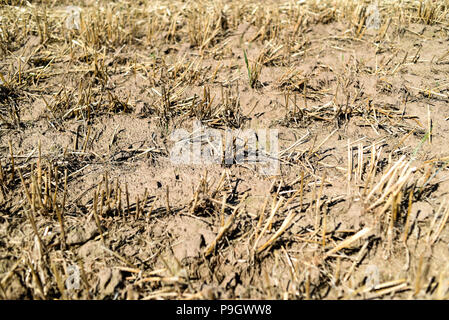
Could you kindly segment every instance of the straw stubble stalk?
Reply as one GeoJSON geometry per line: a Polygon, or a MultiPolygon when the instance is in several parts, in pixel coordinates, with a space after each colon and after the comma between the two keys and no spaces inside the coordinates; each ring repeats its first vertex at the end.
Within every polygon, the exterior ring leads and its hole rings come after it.
{"type": "Polygon", "coordinates": [[[127,204],[126,211],[126,212],[129,217],[130,211],[129,206],[130,208],[129,194],[128,189],[128,185],[129,184],[125,183],[125,187],[126,199],[126,206],[127,204]]]}
{"type": "MultiPolygon", "coordinates": [[[[147,214],[147,222],[151,217],[151,215],[153,211],[155,205],[158,199],[157,197],[155,198],[154,199],[149,210],[147,214]]],[[[146,200],[143,204],[143,208],[145,206],[146,202],[146,200]]]]}
{"type": "Polygon", "coordinates": [[[61,245],[61,249],[65,249],[66,247],[66,239],[64,226],[64,222],[62,214],[59,208],[56,205],[55,209],[57,217],[60,227],[61,231],[60,236],[61,245]]]}
{"type": "Polygon", "coordinates": [[[369,203],[367,202],[374,196],[375,192],[379,190],[385,183],[387,180],[397,168],[398,167],[404,165],[405,157],[407,156],[403,155],[387,172],[387,173],[383,175],[381,179],[377,185],[371,189],[371,191],[365,199],[365,203],[369,203]]]}
{"type": "Polygon", "coordinates": [[[257,251],[256,250],[258,243],[263,235],[267,230],[271,224],[277,211],[278,211],[282,204],[285,198],[284,197],[280,197],[280,198],[276,204],[273,203],[272,210],[270,215],[266,222],[266,223],[263,229],[260,233],[258,237],[257,237],[253,247],[253,250],[257,251]]]}
{"type": "Polygon", "coordinates": [[[97,210],[98,196],[98,190],[94,191],[93,208],[93,213],[96,225],[100,235],[102,243],[104,244],[105,242],[101,225],[97,210]]]}
{"type": "Polygon", "coordinates": [[[38,173],[37,180],[37,184],[36,186],[40,193],[42,182],[42,159],[41,144],[41,140],[39,140],[38,143],[38,152],[37,167],[38,173]]]}
{"type": "Polygon", "coordinates": [[[365,237],[371,233],[371,228],[367,227],[366,227],[361,230],[352,236],[347,239],[346,239],[341,242],[336,246],[325,254],[325,258],[326,258],[345,248],[349,247],[351,244],[360,239],[365,237]]]}
{"type": "Polygon", "coordinates": [[[32,204],[32,198],[24,180],[23,175],[20,168],[18,168],[19,175],[22,183],[22,186],[25,192],[25,194],[27,198],[28,202],[31,208],[32,204]]]}
{"type": "Polygon", "coordinates": [[[439,238],[441,233],[447,222],[449,217],[449,199],[446,199],[445,204],[446,202],[446,205],[443,218],[441,219],[437,228],[437,230],[434,235],[430,242],[432,245],[437,242],[438,238],[439,238]]]}
{"type": "Polygon", "coordinates": [[[226,198],[227,200],[226,194],[223,194],[222,201],[222,203],[220,213],[220,225],[223,226],[224,226],[225,221],[224,220],[225,209],[226,203],[226,198]]]}
{"type": "MultiPolygon", "coordinates": [[[[198,187],[194,194],[194,197],[190,211],[190,212],[192,215],[195,211],[199,197],[199,187],[198,187]]],[[[168,213],[168,208],[167,211],[168,213]]]]}
{"type": "Polygon", "coordinates": [[[352,168],[352,149],[350,143],[350,139],[348,139],[347,148],[347,157],[348,161],[347,176],[347,192],[348,198],[351,194],[351,186],[352,168]]]}
{"type": "Polygon", "coordinates": [[[255,251],[259,254],[266,249],[275,242],[290,225],[296,215],[296,213],[294,212],[290,212],[288,216],[286,217],[278,231],[276,231],[274,235],[264,244],[255,251]]]}
{"type": "Polygon", "coordinates": [[[169,188],[167,185],[166,192],[166,208],[167,214],[170,214],[171,212],[170,206],[169,195],[169,188]]]}
{"type": "Polygon", "coordinates": [[[124,211],[122,209],[122,192],[120,186],[118,189],[118,203],[117,201],[116,206],[118,214],[119,215],[124,216],[124,211]]]}
{"type": "Polygon", "coordinates": [[[140,202],[138,194],[136,197],[136,211],[135,220],[138,220],[140,216],[140,202]]]}
{"type": "MultiPolygon", "coordinates": [[[[55,187],[54,192],[52,198],[52,202],[55,208],[57,207],[57,193],[58,189],[59,177],[58,166],[55,166],[54,171],[55,169],[54,179],[56,180],[54,181],[55,187]]],[[[50,192],[51,194],[51,189],[50,192]]]]}
{"type": "Polygon", "coordinates": [[[228,218],[225,223],[219,230],[218,234],[215,238],[206,249],[204,253],[206,257],[210,255],[215,249],[218,243],[228,230],[231,226],[237,214],[240,209],[240,205],[236,207],[232,213],[228,218]]]}
{"type": "Polygon", "coordinates": [[[65,291],[65,286],[57,267],[56,266],[53,262],[52,260],[50,263],[50,264],[52,272],[56,280],[56,282],[58,289],[61,294],[62,300],[68,299],[67,298],[65,291]]]}
{"type": "Polygon", "coordinates": [[[40,296],[40,298],[45,299],[44,286],[43,288],[42,282],[40,278],[38,273],[35,270],[31,262],[26,258],[25,260],[28,267],[29,268],[32,275],[33,282],[34,282],[38,290],[38,292],[40,296]]]}
{"type": "Polygon", "coordinates": [[[43,255],[45,251],[44,243],[43,243],[38,231],[35,218],[33,212],[33,210],[25,210],[26,213],[32,226],[32,228],[38,243],[37,242],[38,245],[40,256],[44,256],[43,255]]]}
{"type": "Polygon", "coordinates": [[[264,216],[265,214],[265,210],[269,200],[269,196],[266,196],[262,206],[259,213],[259,218],[257,224],[255,228],[254,237],[256,239],[258,238],[258,234],[263,221],[264,216]]]}
{"type": "MultiPolygon", "coordinates": [[[[379,298],[385,295],[389,294],[393,294],[399,291],[402,291],[410,289],[407,282],[406,279],[398,279],[400,280],[395,280],[384,283],[374,287],[375,292],[371,295],[370,294],[369,298],[374,299],[379,298]]],[[[371,291],[371,288],[368,290],[371,291]]]]}
{"type": "MultiPolygon", "coordinates": [[[[402,172],[399,175],[399,179],[390,179],[387,186],[386,185],[385,191],[368,209],[368,211],[373,209],[378,206],[390,195],[396,195],[400,192],[401,188],[405,185],[411,175],[416,171],[416,167],[409,168],[410,163],[406,162],[408,163],[403,163],[403,165],[395,168],[395,172],[399,171],[400,168],[402,168],[402,172]]],[[[383,182],[383,178],[378,185],[383,182]]],[[[393,174],[392,178],[393,177],[397,174],[393,174]]],[[[367,203],[366,201],[365,199],[365,203],[367,203]]]]}
{"type": "Polygon", "coordinates": [[[363,196],[365,196],[369,189],[368,188],[371,184],[372,179],[374,179],[375,173],[382,149],[380,146],[377,156],[376,155],[376,149],[374,144],[372,145],[371,154],[371,161],[368,176],[365,181],[363,196]]]}
{"type": "Polygon", "coordinates": [[[413,195],[414,187],[411,189],[409,193],[408,206],[406,220],[404,228],[403,237],[403,242],[407,244],[407,240],[410,226],[411,220],[411,214],[413,203],[413,195]]]}
{"type": "Polygon", "coordinates": [[[15,164],[13,151],[12,142],[10,139],[8,142],[10,154],[11,168],[11,174],[10,181],[12,181],[14,180],[15,168],[15,164]]]}
{"type": "Polygon", "coordinates": [[[320,220],[320,215],[321,199],[325,182],[326,177],[326,173],[324,173],[321,179],[321,182],[319,191],[318,195],[316,199],[315,208],[315,232],[318,232],[320,220]]]}

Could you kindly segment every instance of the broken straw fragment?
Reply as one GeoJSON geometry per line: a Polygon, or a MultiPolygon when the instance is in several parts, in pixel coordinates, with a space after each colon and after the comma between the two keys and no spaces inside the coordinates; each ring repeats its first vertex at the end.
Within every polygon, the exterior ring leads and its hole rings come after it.
{"type": "Polygon", "coordinates": [[[370,233],[371,229],[368,227],[366,227],[360,231],[349,238],[343,241],[335,247],[327,252],[325,255],[325,257],[327,257],[333,254],[342,249],[347,247],[354,242],[370,233]]]}

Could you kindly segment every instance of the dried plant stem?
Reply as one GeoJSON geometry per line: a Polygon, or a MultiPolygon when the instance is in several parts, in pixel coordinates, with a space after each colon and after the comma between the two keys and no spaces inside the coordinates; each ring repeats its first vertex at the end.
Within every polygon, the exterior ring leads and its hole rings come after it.
{"type": "Polygon", "coordinates": [[[328,257],[341,250],[342,249],[346,248],[352,244],[354,242],[368,235],[371,231],[370,227],[366,227],[361,230],[352,236],[347,239],[346,239],[330,250],[325,254],[325,257],[328,257]]]}
{"type": "Polygon", "coordinates": [[[272,206],[272,210],[270,215],[266,222],[265,226],[264,227],[257,238],[256,239],[253,248],[253,250],[257,251],[256,249],[259,241],[260,239],[266,231],[271,224],[277,211],[278,211],[282,204],[285,198],[281,197],[276,204],[272,206]]]}
{"type": "Polygon", "coordinates": [[[225,234],[228,231],[232,224],[237,214],[240,209],[239,205],[228,218],[225,224],[220,229],[216,237],[206,249],[204,253],[206,257],[210,255],[215,249],[218,243],[225,234]]]}
{"type": "Polygon", "coordinates": [[[97,210],[98,196],[98,191],[94,191],[93,200],[94,201],[93,206],[93,213],[96,225],[100,235],[102,243],[104,244],[105,242],[101,225],[97,210]]]}

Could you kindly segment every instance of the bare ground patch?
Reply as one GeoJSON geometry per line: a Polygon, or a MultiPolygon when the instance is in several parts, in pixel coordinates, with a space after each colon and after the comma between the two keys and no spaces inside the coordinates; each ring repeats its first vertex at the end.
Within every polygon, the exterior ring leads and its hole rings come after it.
{"type": "Polygon", "coordinates": [[[79,1],[81,16],[70,18],[64,1],[45,6],[39,2],[8,1],[0,9],[0,298],[9,299],[448,299],[448,199],[449,75],[447,1],[397,2],[379,1],[380,22],[379,29],[367,28],[368,1],[273,2],[241,1],[196,2],[146,1],[127,3],[79,1]],[[224,133],[226,129],[279,129],[279,175],[263,176],[254,163],[176,164],[169,160],[174,143],[169,137],[177,128],[192,132],[196,121],[224,133]]]}

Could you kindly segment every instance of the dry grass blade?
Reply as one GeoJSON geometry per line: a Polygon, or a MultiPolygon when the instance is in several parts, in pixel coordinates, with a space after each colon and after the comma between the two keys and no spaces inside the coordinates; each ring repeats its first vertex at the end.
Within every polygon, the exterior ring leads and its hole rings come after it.
{"type": "Polygon", "coordinates": [[[369,235],[371,231],[371,228],[367,227],[366,227],[361,230],[360,231],[341,242],[336,246],[332,249],[326,252],[325,254],[325,258],[330,256],[343,249],[348,247],[356,241],[369,235]]]}
{"type": "Polygon", "coordinates": [[[206,257],[212,254],[214,250],[215,250],[218,243],[226,233],[232,225],[237,214],[240,209],[240,205],[238,207],[234,209],[233,213],[228,217],[225,223],[219,230],[217,235],[210,245],[205,249],[204,254],[206,257]]]}
{"type": "Polygon", "coordinates": [[[270,239],[256,250],[258,254],[265,250],[266,249],[275,242],[290,225],[296,215],[296,213],[292,212],[290,212],[288,216],[285,219],[280,227],[270,239]]]}
{"type": "Polygon", "coordinates": [[[283,196],[282,198],[281,196],[280,198],[276,204],[273,203],[272,209],[271,213],[266,222],[264,227],[257,238],[256,239],[253,248],[254,251],[256,251],[258,243],[261,238],[267,230],[272,223],[273,220],[276,213],[280,208],[281,207],[284,200],[283,196]]]}

